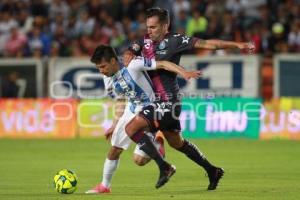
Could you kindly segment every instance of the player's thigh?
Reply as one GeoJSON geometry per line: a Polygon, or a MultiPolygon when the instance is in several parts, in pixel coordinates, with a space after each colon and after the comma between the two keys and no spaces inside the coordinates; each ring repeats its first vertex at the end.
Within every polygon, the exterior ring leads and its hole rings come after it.
{"type": "Polygon", "coordinates": [[[164,106],[167,110],[162,117],[162,118],[159,122],[159,129],[162,131],[177,132],[181,132],[181,127],[179,118],[181,111],[181,106],[180,102],[162,102],[161,105],[162,103],[161,108],[163,104],[164,106]]]}
{"type": "Polygon", "coordinates": [[[131,136],[135,134],[136,132],[141,131],[149,131],[149,126],[147,121],[144,117],[140,115],[136,115],[132,120],[131,118],[131,121],[126,125],[125,130],[128,136],[131,136]]]}
{"type": "Polygon", "coordinates": [[[125,131],[125,126],[136,116],[132,113],[125,112],[124,114],[119,120],[113,133],[111,140],[111,145],[117,147],[121,148],[125,150],[129,147],[132,141],[131,140],[128,136],[125,131]]]}

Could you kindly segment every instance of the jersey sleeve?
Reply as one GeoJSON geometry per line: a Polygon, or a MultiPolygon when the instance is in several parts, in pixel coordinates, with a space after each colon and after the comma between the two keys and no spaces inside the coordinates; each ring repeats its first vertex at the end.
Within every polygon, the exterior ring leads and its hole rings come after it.
{"type": "Polygon", "coordinates": [[[194,45],[198,39],[199,38],[193,37],[189,37],[185,35],[178,34],[174,34],[176,35],[173,35],[170,42],[171,46],[171,50],[175,52],[173,53],[179,53],[185,51],[192,50],[194,47],[194,45]]]}
{"type": "Polygon", "coordinates": [[[136,71],[144,71],[155,70],[156,68],[156,63],[155,59],[148,59],[143,57],[139,57],[131,61],[128,67],[128,69],[136,71]]]}

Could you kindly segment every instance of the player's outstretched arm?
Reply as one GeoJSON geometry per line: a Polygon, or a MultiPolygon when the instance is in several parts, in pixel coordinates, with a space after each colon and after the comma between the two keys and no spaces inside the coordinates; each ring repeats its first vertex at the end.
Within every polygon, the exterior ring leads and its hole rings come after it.
{"type": "Polygon", "coordinates": [[[250,53],[254,51],[255,47],[256,46],[252,43],[248,42],[236,42],[232,41],[216,40],[205,40],[199,39],[194,45],[195,48],[207,49],[211,50],[226,49],[232,49],[237,48],[243,50],[245,50],[250,53]]]}
{"type": "Polygon", "coordinates": [[[182,76],[187,81],[192,78],[197,79],[201,76],[201,71],[187,71],[183,68],[171,62],[167,61],[156,61],[156,68],[159,69],[165,69],[165,70],[173,72],[178,74],[182,76]]]}

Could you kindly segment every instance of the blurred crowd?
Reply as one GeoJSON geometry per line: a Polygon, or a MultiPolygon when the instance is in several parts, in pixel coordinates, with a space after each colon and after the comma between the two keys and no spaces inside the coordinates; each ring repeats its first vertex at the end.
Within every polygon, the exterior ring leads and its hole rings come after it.
{"type": "Polygon", "coordinates": [[[171,14],[171,31],[207,39],[215,38],[224,40],[247,41],[255,43],[257,53],[268,55],[280,52],[300,52],[300,0],[180,0],[53,0],[0,0],[0,57],[7,57],[82,56],[90,55],[98,44],[108,44],[116,48],[118,52],[122,51],[133,41],[143,36],[146,31],[145,22],[145,9],[156,6],[168,9],[171,14]]]}

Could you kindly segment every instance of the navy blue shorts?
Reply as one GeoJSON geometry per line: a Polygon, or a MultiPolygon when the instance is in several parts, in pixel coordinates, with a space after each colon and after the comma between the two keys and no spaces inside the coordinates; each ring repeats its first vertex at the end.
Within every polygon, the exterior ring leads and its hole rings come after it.
{"type": "Polygon", "coordinates": [[[143,117],[147,122],[150,128],[150,132],[155,132],[159,130],[161,131],[180,132],[181,130],[180,122],[179,118],[181,111],[181,102],[177,101],[175,102],[171,102],[157,101],[147,106],[145,106],[139,114],[139,116],[143,117]]]}

